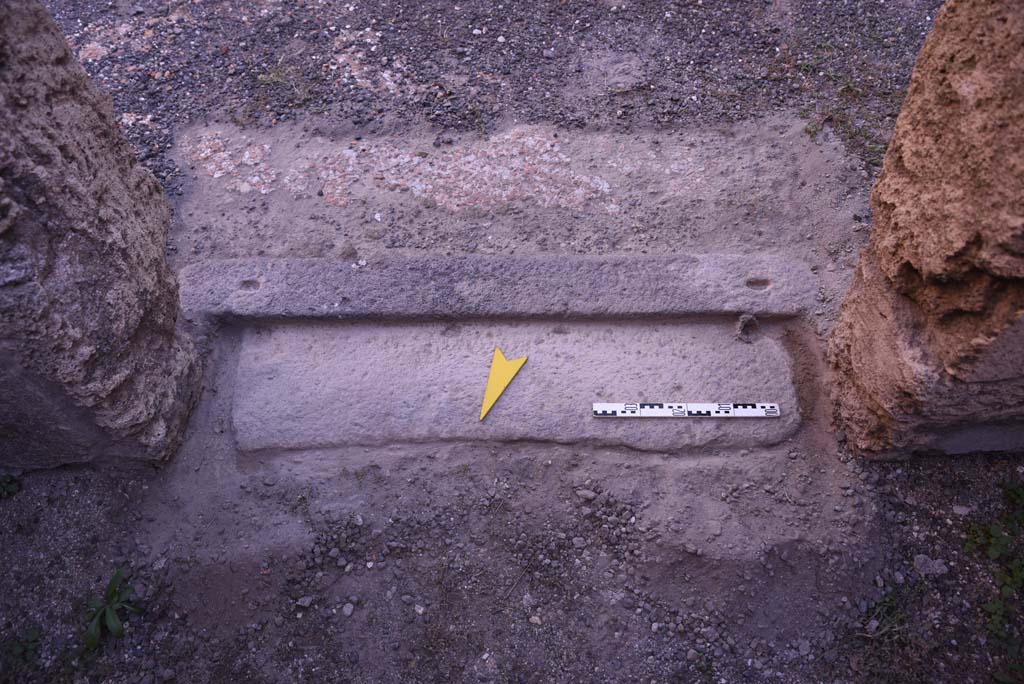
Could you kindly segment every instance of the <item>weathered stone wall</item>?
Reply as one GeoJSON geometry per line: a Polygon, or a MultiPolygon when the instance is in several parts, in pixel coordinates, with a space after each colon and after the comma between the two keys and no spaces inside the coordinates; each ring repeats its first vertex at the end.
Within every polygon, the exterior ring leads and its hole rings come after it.
{"type": "Polygon", "coordinates": [[[835,393],[844,427],[853,445],[866,450],[926,450],[963,451],[1010,448],[1024,443],[1024,245],[1024,5],[1018,0],[948,0],[939,13],[922,49],[872,199],[875,226],[830,345],[830,357],[837,374],[835,393]]]}
{"type": "Polygon", "coordinates": [[[161,459],[177,448],[198,382],[198,366],[191,342],[176,333],[177,286],[163,256],[170,211],[157,180],[139,164],[115,122],[109,100],[94,88],[45,9],[33,0],[0,0],[0,388],[0,465],[32,467],[84,461],[106,455],[161,459]]]}

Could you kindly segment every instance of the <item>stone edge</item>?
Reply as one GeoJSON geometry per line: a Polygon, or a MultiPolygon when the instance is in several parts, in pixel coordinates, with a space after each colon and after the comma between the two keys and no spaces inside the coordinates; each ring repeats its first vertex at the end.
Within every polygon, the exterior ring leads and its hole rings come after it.
{"type": "Polygon", "coordinates": [[[179,273],[182,306],[187,316],[229,316],[250,318],[407,319],[423,318],[612,317],[748,314],[785,317],[797,316],[812,307],[818,281],[805,263],[771,256],[724,255],[579,257],[563,256],[472,256],[449,257],[391,256],[361,265],[334,259],[310,258],[258,258],[211,260],[185,266],[179,273]]]}

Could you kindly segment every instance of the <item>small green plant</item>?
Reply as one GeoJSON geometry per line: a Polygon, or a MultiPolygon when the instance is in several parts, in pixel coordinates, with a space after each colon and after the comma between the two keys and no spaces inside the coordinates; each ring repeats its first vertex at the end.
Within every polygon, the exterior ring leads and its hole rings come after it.
{"type": "Polygon", "coordinates": [[[900,603],[900,598],[907,599],[894,592],[888,594],[875,603],[873,610],[866,624],[873,624],[873,629],[869,632],[864,632],[861,636],[866,639],[873,640],[899,642],[899,646],[905,644],[900,633],[906,630],[907,617],[900,603]]]}
{"type": "Polygon", "coordinates": [[[6,474],[8,475],[0,475],[0,499],[4,499],[12,497],[21,491],[21,484],[19,479],[12,475],[6,474]]]}
{"type": "Polygon", "coordinates": [[[30,627],[20,634],[11,639],[7,644],[6,650],[9,655],[14,661],[22,663],[28,663],[34,660],[37,656],[40,644],[40,640],[42,633],[38,627],[30,627]]]}
{"type": "Polygon", "coordinates": [[[140,609],[132,604],[132,591],[130,587],[122,588],[123,576],[123,569],[119,568],[109,580],[102,599],[91,599],[89,605],[90,616],[85,635],[85,645],[88,650],[95,650],[99,645],[104,633],[108,633],[115,638],[121,638],[124,633],[123,623],[121,615],[123,610],[135,614],[141,613],[140,609]]]}
{"type": "Polygon", "coordinates": [[[986,524],[975,524],[968,531],[967,551],[982,551],[995,565],[993,577],[997,588],[996,596],[981,606],[988,618],[987,629],[995,641],[1001,645],[1006,658],[1004,667],[992,675],[995,681],[1003,683],[1024,681],[1024,665],[1020,626],[1022,618],[1021,595],[1024,584],[1024,551],[1021,546],[1024,541],[1024,482],[1008,483],[1003,486],[1004,512],[1001,517],[986,524]]]}
{"type": "Polygon", "coordinates": [[[1000,684],[1019,684],[1024,681],[1024,664],[1017,662],[1015,663],[1010,663],[1001,670],[993,674],[993,679],[1000,684]]]}
{"type": "Polygon", "coordinates": [[[822,124],[815,122],[809,122],[805,125],[804,130],[805,134],[813,140],[823,129],[822,124]]]}
{"type": "Polygon", "coordinates": [[[876,143],[867,143],[865,146],[864,157],[872,166],[881,167],[884,160],[885,153],[887,149],[885,145],[876,143]]]}
{"type": "Polygon", "coordinates": [[[284,82],[287,77],[287,73],[285,69],[279,67],[264,73],[257,74],[257,81],[261,84],[275,84],[284,82]]]}

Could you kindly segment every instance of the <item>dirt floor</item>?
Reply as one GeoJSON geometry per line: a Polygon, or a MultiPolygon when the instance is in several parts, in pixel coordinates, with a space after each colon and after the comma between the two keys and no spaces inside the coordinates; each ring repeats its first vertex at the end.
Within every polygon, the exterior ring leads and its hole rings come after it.
{"type": "Polygon", "coordinates": [[[110,464],[1,476],[0,514],[0,682],[640,682],[1024,682],[1020,642],[1024,573],[1024,465],[1013,455],[870,462],[850,455],[833,421],[822,349],[872,222],[867,196],[936,1],[677,0],[670,2],[207,1],[175,2],[49,2],[49,6],[92,78],[110,93],[125,133],[166,188],[176,211],[167,257],[180,273],[184,321],[206,352],[204,391],[181,452],[167,465],[110,464]],[[594,422],[590,401],[744,401],[743,392],[771,394],[785,412],[778,422],[594,422]],[[86,646],[90,608],[120,567],[140,614],[122,610],[125,635],[86,646]],[[475,420],[493,344],[532,358],[482,426],[475,420]]]}

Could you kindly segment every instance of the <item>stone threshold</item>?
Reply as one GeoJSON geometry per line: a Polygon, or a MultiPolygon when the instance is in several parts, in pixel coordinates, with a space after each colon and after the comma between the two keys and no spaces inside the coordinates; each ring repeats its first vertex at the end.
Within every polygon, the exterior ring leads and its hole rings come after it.
{"type": "Polygon", "coordinates": [[[577,318],[618,318],[750,314],[769,317],[794,317],[813,307],[818,282],[806,263],[772,256],[726,255],[713,254],[693,256],[612,256],[608,257],[538,256],[392,256],[360,265],[334,259],[310,258],[254,258],[201,261],[184,267],[179,274],[182,306],[187,317],[375,319],[443,318],[454,319],[558,317],[577,318]]]}

